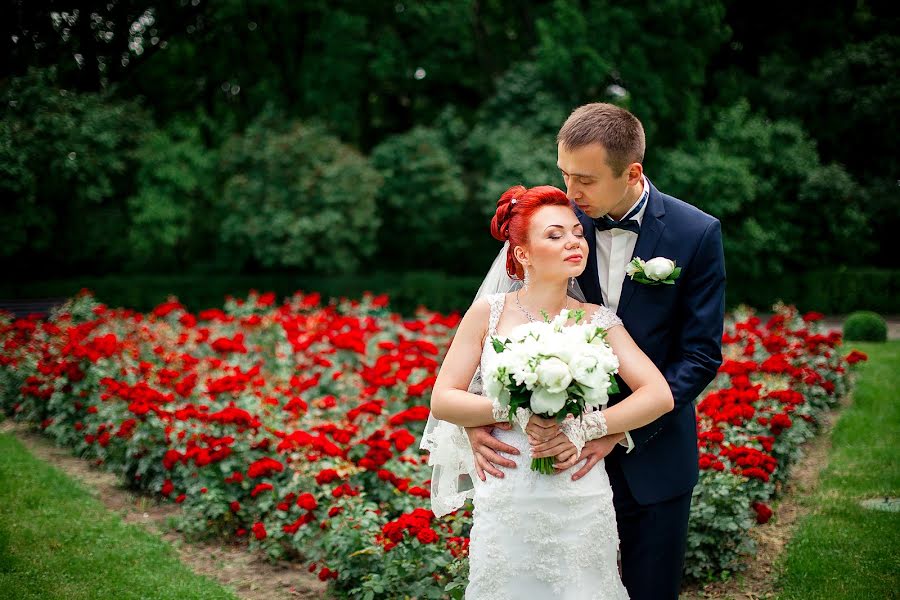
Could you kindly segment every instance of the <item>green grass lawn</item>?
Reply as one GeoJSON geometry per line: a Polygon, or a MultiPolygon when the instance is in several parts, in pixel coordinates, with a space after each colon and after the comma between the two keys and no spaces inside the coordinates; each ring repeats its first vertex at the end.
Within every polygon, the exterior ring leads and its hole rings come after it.
{"type": "Polygon", "coordinates": [[[166,542],[137,526],[126,525],[77,484],[54,468],[35,458],[13,437],[0,433],[0,599],[34,600],[117,599],[235,599],[234,593],[208,579],[195,574],[180,563],[174,551],[166,542]]]}
{"type": "Polygon", "coordinates": [[[845,349],[856,348],[869,354],[869,362],[862,364],[855,388],[853,405],[842,414],[832,434],[832,449],[817,492],[804,501],[812,511],[799,524],[783,560],[779,586],[782,590],[779,600],[820,599],[836,600],[853,599],[866,600],[900,598],[900,514],[863,509],[859,504],[860,500],[887,496],[900,497],[900,341],[884,343],[848,343],[845,349]]]}

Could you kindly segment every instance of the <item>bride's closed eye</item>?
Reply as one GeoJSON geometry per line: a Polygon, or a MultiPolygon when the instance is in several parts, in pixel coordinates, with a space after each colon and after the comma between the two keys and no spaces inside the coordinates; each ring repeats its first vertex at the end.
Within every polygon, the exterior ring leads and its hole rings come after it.
{"type": "MultiPolygon", "coordinates": [[[[550,234],[549,239],[555,240],[562,239],[563,235],[557,233],[555,234],[550,234]]],[[[584,233],[580,230],[575,230],[577,231],[573,232],[576,237],[580,238],[584,238],[584,233]]]]}

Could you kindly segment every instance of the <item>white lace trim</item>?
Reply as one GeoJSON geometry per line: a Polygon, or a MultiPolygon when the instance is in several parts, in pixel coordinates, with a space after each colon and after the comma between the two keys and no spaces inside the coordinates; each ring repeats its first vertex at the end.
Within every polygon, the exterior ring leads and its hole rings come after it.
{"type": "Polygon", "coordinates": [[[605,329],[609,329],[613,327],[623,325],[622,320],[610,309],[604,306],[600,306],[594,313],[588,323],[592,325],[597,325],[605,329]]]}
{"type": "Polygon", "coordinates": [[[601,411],[594,411],[581,416],[580,419],[570,416],[562,422],[560,426],[563,433],[572,443],[576,449],[576,459],[580,459],[581,453],[586,442],[604,437],[607,433],[607,426],[605,416],[601,411]]]}

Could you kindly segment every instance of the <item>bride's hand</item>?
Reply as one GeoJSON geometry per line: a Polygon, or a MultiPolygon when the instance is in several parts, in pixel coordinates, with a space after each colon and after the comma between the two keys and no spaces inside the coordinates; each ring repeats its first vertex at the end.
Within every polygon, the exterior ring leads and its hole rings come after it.
{"type": "Polygon", "coordinates": [[[554,419],[544,418],[532,413],[525,430],[532,445],[543,443],[555,438],[560,432],[559,423],[554,419]]]}
{"type": "Polygon", "coordinates": [[[577,450],[575,446],[564,433],[560,432],[556,436],[545,442],[536,444],[532,443],[532,458],[556,457],[555,465],[567,464],[566,468],[572,465],[567,463],[571,460],[573,465],[577,450]]]}

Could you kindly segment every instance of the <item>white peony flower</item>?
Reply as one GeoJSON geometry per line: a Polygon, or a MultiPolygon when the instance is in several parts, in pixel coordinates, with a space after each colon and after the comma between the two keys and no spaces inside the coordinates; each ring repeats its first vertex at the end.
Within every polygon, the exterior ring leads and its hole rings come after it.
{"type": "Polygon", "coordinates": [[[564,392],[573,379],[567,363],[555,357],[549,357],[541,361],[537,366],[535,370],[538,377],[538,381],[541,386],[546,388],[548,392],[555,393],[564,392]]]}
{"type": "Polygon", "coordinates": [[[533,390],[538,380],[538,375],[533,370],[527,369],[519,369],[513,372],[512,377],[516,384],[520,385],[524,384],[529,391],[533,390]]]}
{"type": "Polygon", "coordinates": [[[610,384],[608,377],[601,387],[588,387],[582,386],[582,390],[586,405],[596,409],[600,408],[608,402],[608,388],[610,384]]]}
{"type": "MultiPolygon", "coordinates": [[[[555,332],[543,337],[540,342],[540,353],[546,356],[554,357],[566,363],[572,360],[577,346],[573,343],[574,339],[568,330],[561,332],[555,332]]],[[[583,344],[583,340],[579,343],[583,344]]]]}
{"type": "Polygon", "coordinates": [[[484,390],[485,394],[489,399],[496,400],[503,406],[509,406],[510,394],[503,381],[500,380],[499,374],[499,370],[490,372],[484,381],[484,390]]]}
{"type": "Polygon", "coordinates": [[[600,358],[596,352],[585,351],[580,355],[574,358],[569,364],[573,377],[578,383],[588,387],[597,387],[604,378],[608,379],[607,372],[598,368],[600,358]]]}
{"type": "Polygon", "coordinates": [[[647,261],[644,265],[644,272],[647,278],[658,281],[666,279],[675,269],[675,264],[672,260],[662,257],[657,257],[647,261]]]}
{"type": "Polygon", "coordinates": [[[547,415],[554,415],[560,411],[565,405],[567,399],[567,395],[565,391],[553,393],[542,387],[538,387],[533,392],[531,398],[531,408],[533,413],[547,415]]]}

